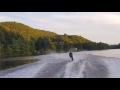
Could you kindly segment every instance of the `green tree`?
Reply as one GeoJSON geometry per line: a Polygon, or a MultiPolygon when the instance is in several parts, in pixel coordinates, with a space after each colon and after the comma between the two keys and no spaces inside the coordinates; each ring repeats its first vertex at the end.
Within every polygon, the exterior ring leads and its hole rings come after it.
{"type": "Polygon", "coordinates": [[[51,50],[52,50],[56,51],[56,45],[55,47],[54,43],[50,42],[50,46],[51,50]]]}
{"type": "Polygon", "coordinates": [[[3,49],[4,45],[1,43],[0,44],[0,57],[1,57],[3,53],[3,49]]]}

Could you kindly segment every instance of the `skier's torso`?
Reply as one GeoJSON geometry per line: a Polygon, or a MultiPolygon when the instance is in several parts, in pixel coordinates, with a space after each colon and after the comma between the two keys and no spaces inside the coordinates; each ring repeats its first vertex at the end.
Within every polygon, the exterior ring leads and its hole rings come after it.
{"type": "Polygon", "coordinates": [[[70,57],[72,57],[72,53],[69,53],[70,57]]]}

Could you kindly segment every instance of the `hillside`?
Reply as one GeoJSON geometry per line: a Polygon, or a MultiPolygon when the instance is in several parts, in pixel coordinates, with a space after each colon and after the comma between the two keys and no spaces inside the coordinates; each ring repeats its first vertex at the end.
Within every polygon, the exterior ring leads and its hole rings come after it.
{"type": "Polygon", "coordinates": [[[81,36],[73,35],[69,35],[65,34],[63,35],[59,35],[53,32],[42,30],[34,29],[28,26],[21,23],[15,22],[1,22],[0,25],[0,57],[8,57],[19,56],[32,55],[45,54],[51,51],[55,51],[59,52],[68,51],[72,49],[73,48],[77,48],[77,51],[82,50],[92,50],[101,49],[105,49],[109,48],[109,45],[104,43],[96,43],[85,38],[81,36]]]}
{"type": "Polygon", "coordinates": [[[29,40],[31,38],[36,38],[46,36],[55,36],[58,34],[48,31],[42,30],[34,29],[28,26],[21,23],[15,22],[1,22],[0,25],[0,31],[2,29],[7,31],[10,32],[18,33],[27,40],[29,40]]]}

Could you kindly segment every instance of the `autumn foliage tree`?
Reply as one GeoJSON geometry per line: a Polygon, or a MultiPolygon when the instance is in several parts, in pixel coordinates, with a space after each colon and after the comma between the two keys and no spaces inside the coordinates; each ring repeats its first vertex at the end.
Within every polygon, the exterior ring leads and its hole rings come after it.
{"type": "Polygon", "coordinates": [[[57,51],[59,52],[64,51],[68,51],[72,48],[77,48],[78,52],[80,50],[85,50],[83,49],[89,50],[93,50],[108,49],[109,47],[109,45],[101,42],[100,43],[96,43],[85,38],[81,36],[73,35],[69,35],[65,34],[63,35],[59,35],[53,32],[45,31],[47,30],[42,30],[34,29],[28,26],[21,23],[15,22],[1,22],[0,25],[0,57],[10,57],[15,56],[32,55],[41,54],[45,54],[51,51],[57,51]]]}

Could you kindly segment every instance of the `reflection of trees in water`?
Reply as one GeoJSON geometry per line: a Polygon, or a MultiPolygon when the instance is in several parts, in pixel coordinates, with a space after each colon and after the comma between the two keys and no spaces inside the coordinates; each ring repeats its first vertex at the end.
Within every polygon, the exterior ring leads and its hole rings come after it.
{"type": "Polygon", "coordinates": [[[0,61],[0,70],[7,69],[11,67],[14,67],[26,64],[31,63],[38,61],[37,59],[34,59],[30,60],[24,60],[12,61],[0,61]]]}

